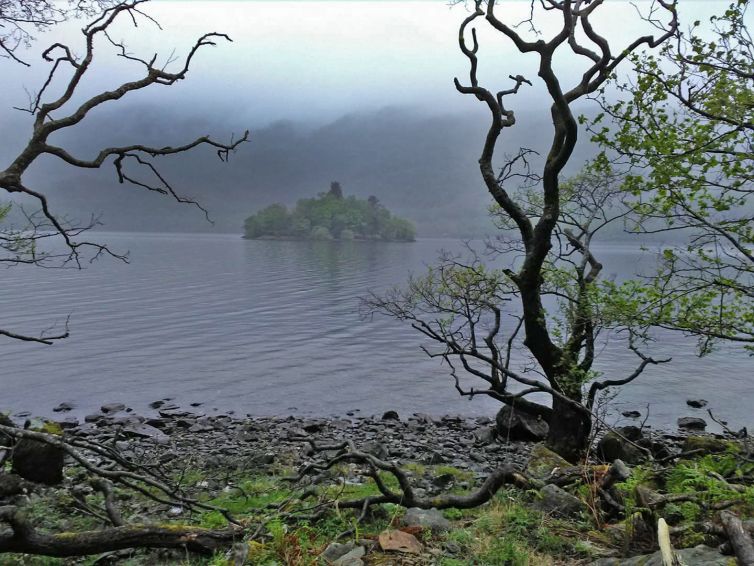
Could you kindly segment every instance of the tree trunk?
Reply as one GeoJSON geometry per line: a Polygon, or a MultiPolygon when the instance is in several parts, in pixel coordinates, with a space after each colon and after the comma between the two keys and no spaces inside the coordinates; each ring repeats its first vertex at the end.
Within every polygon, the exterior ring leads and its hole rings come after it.
{"type": "Polygon", "coordinates": [[[591,428],[591,417],[584,411],[579,409],[562,399],[554,396],[551,416],[549,424],[549,431],[546,443],[548,447],[571,463],[577,463],[587,450],[591,428]]]}

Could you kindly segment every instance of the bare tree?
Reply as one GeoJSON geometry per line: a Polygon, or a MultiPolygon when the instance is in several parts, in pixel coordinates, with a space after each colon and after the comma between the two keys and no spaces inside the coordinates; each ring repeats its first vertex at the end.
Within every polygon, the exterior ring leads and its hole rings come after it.
{"type": "MultiPolygon", "coordinates": [[[[593,309],[590,295],[602,267],[589,249],[593,228],[600,223],[593,213],[601,207],[583,209],[579,222],[569,216],[567,204],[582,207],[590,201],[563,190],[561,175],[577,144],[579,129],[571,104],[599,90],[619,65],[633,52],[643,47],[654,48],[673,36],[678,24],[675,4],[660,0],[651,5],[650,21],[659,27],[657,35],[641,36],[614,54],[606,37],[595,30],[590,17],[604,5],[602,1],[546,0],[540,3],[532,2],[529,23],[533,38],[528,39],[516,24],[497,18],[495,1],[476,0],[472,13],[462,22],[459,32],[459,47],[470,63],[468,84],[455,80],[456,89],[484,103],[490,112],[490,124],[479,160],[481,175],[503,218],[515,228],[517,243],[513,247],[523,255],[516,265],[504,270],[505,286],[514,290],[511,297],[520,307],[520,321],[513,322],[512,337],[522,332],[524,346],[531,355],[543,379],[534,380],[505,368],[493,346],[490,354],[482,356],[480,348],[497,336],[499,330],[496,322],[486,340],[477,342],[471,325],[471,342],[458,346],[458,355],[472,355],[496,371],[481,375],[471,366],[464,368],[492,385],[491,391],[505,401],[513,400],[508,391],[495,391],[510,378],[526,385],[525,394],[545,390],[552,398],[548,443],[557,452],[571,460],[577,459],[585,450],[591,428],[591,413],[584,405],[583,385],[589,380],[594,338],[593,309]],[[550,110],[554,129],[552,141],[540,173],[526,176],[533,186],[527,193],[513,193],[520,180],[513,170],[527,157],[527,150],[522,150],[498,172],[493,162],[498,141],[504,129],[515,126],[516,114],[505,106],[506,99],[532,83],[522,75],[509,75],[513,83],[510,89],[493,91],[481,85],[478,75],[479,42],[475,28],[468,29],[481,18],[510,42],[522,55],[533,56],[538,62],[538,73],[552,101],[550,110]],[[553,335],[553,318],[545,309],[543,298],[548,292],[546,283],[547,271],[554,262],[572,257],[571,278],[565,282],[569,291],[562,297],[568,305],[564,333],[553,335]],[[554,65],[555,55],[566,51],[585,64],[585,70],[572,86],[566,88],[554,65]],[[557,32],[546,41],[535,27],[535,17],[544,14],[559,22],[557,32]],[[668,21],[663,27],[657,22],[660,14],[666,14],[668,21]],[[563,253],[563,244],[573,247],[571,252],[563,253]]],[[[425,331],[434,340],[452,344],[456,338],[453,332],[437,334],[425,331]]],[[[498,321],[497,305],[484,306],[498,321]]],[[[654,361],[648,358],[641,361],[641,368],[654,361]]]]}
{"type": "Polygon", "coordinates": [[[72,18],[91,16],[103,9],[117,3],[116,0],[68,0],[64,1],[48,0],[0,0],[0,57],[8,58],[24,65],[30,65],[18,56],[17,52],[20,48],[29,46],[34,38],[34,33],[48,29],[57,24],[72,18]]]}
{"type": "MultiPolygon", "coordinates": [[[[585,450],[592,419],[578,406],[582,400],[583,373],[580,367],[579,355],[588,351],[589,322],[579,315],[572,321],[569,339],[558,344],[551,334],[542,301],[543,270],[552,246],[552,240],[564,200],[560,185],[560,176],[578,141],[578,124],[571,107],[573,103],[598,90],[629,54],[642,47],[657,47],[672,36],[678,24],[675,4],[659,0],[651,6],[665,14],[670,21],[655,35],[641,36],[614,54],[606,37],[595,30],[590,18],[603,5],[602,1],[545,0],[540,7],[562,17],[560,28],[550,39],[527,39],[513,26],[495,15],[496,0],[489,0],[484,9],[482,1],[475,2],[475,11],[460,24],[459,46],[470,62],[469,85],[464,85],[456,79],[455,84],[459,92],[474,96],[488,107],[491,121],[479,161],[482,178],[495,201],[516,226],[525,252],[523,260],[516,272],[511,271],[508,276],[519,292],[526,346],[537,362],[554,392],[548,444],[559,453],[573,460],[585,450]],[[511,196],[495,171],[493,160],[496,144],[503,130],[515,124],[515,113],[505,107],[505,97],[516,93],[528,81],[522,76],[513,76],[514,87],[494,93],[479,84],[477,55],[479,44],[473,29],[471,46],[467,44],[466,29],[481,16],[523,54],[531,54],[538,59],[538,73],[552,101],[551,112],[554,129],[552,142],[543,167],[538,186],[542,199],[542,214],[533,220],[511,196]],[[557,75],[553,62],[555,52],[568,51],[587,64],[584,72],[571,88],[564,88],[563,78],[557,75]]],[[[581,249],[586,264],[593,264],[588,253],[581,249]]]]}
{"type": "MultiPolygon", "coordinates": [[[[648,365],[667,361],[654,359],[639,351],[648,336],[648,328],[643,324],[637,294],[642,288],[601,278],[603,267],[592,245],[609,226],[622,223],[630,209],[623,204],[624,193],[618,176],[593,164],[589,170],[559,186],[563,201],[553,233],[554,245],[542,266],[541,296],[548,314],[547,325],[556,342],[574,361],[570,374],[573,390],[563,390],[562,383],[550,381],[535,357],[530,354],[522,358],[520,352],[528,349],[520,290],[512,280],[526,253],[509,216],[497,204],[492,207],[493,219],[502,233],[486,242],[485,257],[470,247],[470,260],[447,253],[421,277],[412,277],[405,287],[396,288],[383,295],[373,294],[363,302],[367,312],[386,314],[408,322],[438,347],[423,348],[430,357],[439,358],[447,364],[459,394],[466,397],[487,396],[548,423],[554,422],[554,409],[529,399],[532,395],[547,395],[581,414],[586,422],[584,430],[589,431],[597,393],[609,387],[628,384],[641,375],[648,365]],[[635,369],[623,377],[602,379],[593,367],[598,353],[609,341],[625,335],[627,345],[639,358],[635,369]],[[589,393],[581,393],[586,385],[589,393]]],[[[505,168],[501,177],[519,177],[524,185],[512,194],[526,218],[535,219],[543,215],[543,202],[537,189],[538,175],[528,170],[517,174],[513,168],[505,168]]],[[[510,162],[524,162],[531,151],[525,150],[510,162]]],[[[553,430],[550,437],[561,434],[553,430]]]]}
{"type": "MultiPolygon", "coordinates": [[[[37,160],[45,156],[52,156],[73,167],[85,169],[96,169],[112,164],[119,182],[172,197],[178,202],[192,204],[207,213],[196,201],[180,194],[160,171],[155,160],[159,157],[180,154],[202,146],[211,147],[224,162],[240,144],[248,140],[248,131],[239,139],[221,143],[206,135],[180,145],[156,147],[136,143],[124,146],[102,148],[94,157],[78,157],[51,140],[56,134],[77,127],[95,108],[118,100],[133,92],[154,86],[169,86],[186,78],[193,59],[202,48],[213,46],[219,41],[231,41],[227,35],[214,32],[200,36],[180,64],[171,59],[166,66],[158,66],[156,54],[148,59],[131,54],[124,45],[111,37],[108,30],[116,19],[127,17],[136,25],[139,18],[154,21],[140,9],[147,0],[128,0],[106,9],[83,29],[83,56],[76,57],[71,47],[57,42],[43,52],[43,59],[52,65],[47,78],[25,109],[33,118],[32,130],[26,145],[0,172],[0,187],[13,197],[21,197],[33,203],[39,209],[25,215],[26,224],[18,228],[8,228],[0,241],[1,262],[8,264],[59,265],[81,266],[82,254],[86,249],[95,257],[105,254],[125,261],[124,256],[97,242],[81,238],[82,233],[97,224],[95,219],[83,224],[69,221],[51,208],[43,190],[29,186],[24,180],[28,171],[37,160]],[[120,57],[143,65],[142,76],[95,95],[80,103],[73,102],[95,61],[95,49],[107,44],[116,50],[120,57]],[[46,252],[41,242],[52,239],[62,241],[64,251],[60,253],[46,252]],[[61,94],[52,94],[54,80],[64,73],[68,73],[61,94]]],[[[0,329],[0,334],[13,338],[48,344],[68,336],[67,326],[62,332],[37,336],[26,335],[0,329]]],[[[46,10],[56,10],[55,5],[45,7],[40,3],[40,13],[47,14],[46,10]]]]}

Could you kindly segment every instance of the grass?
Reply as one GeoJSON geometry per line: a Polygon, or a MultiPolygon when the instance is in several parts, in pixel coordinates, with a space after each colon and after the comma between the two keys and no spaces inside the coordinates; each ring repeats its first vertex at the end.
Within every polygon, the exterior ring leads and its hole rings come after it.
{"type": "MultiPolygon", "coordinates": [[[[642,485],[669,494],[697,493],[699,502],[680,502],[668,505],[661,511],[664,517],[674,517],[681,526],[706,519],[703,505],[736,497],[740,502],[734,509],[744,518],[754,516],[754,487],[734,488],[719,477],[744,478],[754,473],[754,464],[747,464],[731,452],[676,462],[675,466],[662,472],[650,465],[633,467],[631,478],[618,486],[631,520],[625,520],[624,541],[611,537],[588,517],[569,520],[560,520],[533,509],[531,503],[537,495],[512,488],[500,490],[490,502],[476,509],[447,509],[442,512],[453,526],[444,534],[415,533],[425,546],[427,562],[444,566],[541,566],[590,561],[607,547],[622,550],[628,549],[633,521],[648,517],[635,498],[636,487],[642,485]]],[[[264,522],[265,537],[249,543],[247,563],[258,565],[314,566],[325,548],[346,530],[354,529],[350,539],[376,539],[384,529],[397,525],[405,509],[398,505],[376,506],[362,525],[356,522],[357,511],[336,508],[315,521],[287,520],[269,506],[290,500],[296,487],[283,480],[287,470],[273,469],[268,475],[241,473],[219,482],[200,470],[189,469],[182,472],[183,485],[193,486],[193,494],[203,501],[228,510],[238,519],[254,527],[264,522]]],[[[53,490],[45,490],[42,498],[33,496],[27,511],[38,528],[56,532],[85,530],[101,526],[97,520],[71,508],[71,498],[53,490]]],[[[224,552],[209,558],[176,553],[160,555],[147,551],[138,551],[129,559],[120,563],[125,566],[144,566],[155,563],[188,566],[227,566],[232,564],[232,553],[224,552]]],[[[446,477],[447,489],[458,492],[461,481],[473,485],[473,473],[446,465],[434,466],[410,463],[405,466],[415,481],[446,477]]],[[[341,499],[356,499],[379,493],[372,479],[366,478],[361,481],[319,486],[322,494],[341,499]]],[[[181,516],[180,522],[211,528],[223,528],[228,524],[221,512],[210,511],[181,516]]],[[[153,506],[151,511],[140,496],[122,494],[121,504],[125,516],[157,516],[160,509],[153,506]]],[[[60,559],[5,555],[1,564],[41,566],[59,566],[72,563],[60,559]]],[[[703,534],[690,529],[673,541],[679,548],[708,542],[703,534]]],[[[331,471],[332,479],[352,476],[354,470],[345,467],[331,471]]],[[[392,559],[373,551],[370,558],[375,565],[392,559]]],[[[317,502],[310,500],[287,507],[286,511],[300,510],[317,502]]],[[[89,494],[86,499],[92,506],[101,504],[101,495],[89,494]]],[[[397,489],[396,480],[387,473],[381,478],[392,488],[397,489]]],[[[74,562],[83,565],[93,564],[93,558],[74,562]]]]}

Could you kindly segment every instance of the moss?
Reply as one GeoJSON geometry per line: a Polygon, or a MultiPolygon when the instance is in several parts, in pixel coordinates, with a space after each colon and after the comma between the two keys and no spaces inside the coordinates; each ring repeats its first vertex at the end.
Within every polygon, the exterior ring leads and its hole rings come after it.
{"type": "Polygon", "coordinates": [[[685,452],[696,450],[703,450],[708,453],[713,453],[726,452],[736,445],[727,441],[710,436],[700,436],[690,436],[685,439],[682,449],[685,452]]]}
{"type": "Polygon", "coordinates": [[[549,449],[544,444],[540,443],[535,445],[531,453],[529,462],[526,471],[529,476],[539,479],[547,478],[555,468],[568,468],[572,465],[560,456],[549,449]]]}
{"type": "Polygon", "coordinates": [[[440,466],[435,466],[433,470],[434,474],[438,476],[447,474],[448,475],[452,475],[456,480],[461,481],[469,481],[473,480],[474,475],[472,471],[466,470],[462,470],[458,468],[452,466],[444,465],[438,465],[440,466]]]}

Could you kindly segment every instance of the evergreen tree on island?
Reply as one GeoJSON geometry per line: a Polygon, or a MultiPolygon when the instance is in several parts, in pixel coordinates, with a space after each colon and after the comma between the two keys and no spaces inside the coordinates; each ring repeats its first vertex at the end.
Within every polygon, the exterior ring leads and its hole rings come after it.
{"type": "Polygon", "coordinates": [[[409,242],[415,240],[415,228],[410,221],[393,215],[379,201],[376,196],[369,196],[367,200],[358,199],[354,196],[345,197],[340,182],[333,181],[328,192],[318,194],[317,198],[301,199],[290,212],[283,204],[276,203],[265,208],[244,220],[244,237],[248,239],[278,239],[349,240],[353,239],[409,242]]]}

